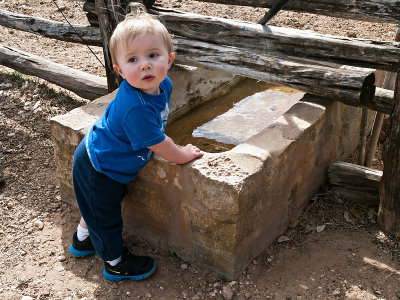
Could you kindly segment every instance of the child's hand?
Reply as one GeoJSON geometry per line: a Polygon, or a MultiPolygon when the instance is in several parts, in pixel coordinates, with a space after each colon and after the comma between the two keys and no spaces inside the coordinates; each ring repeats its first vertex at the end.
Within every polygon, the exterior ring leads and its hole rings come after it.
{"type": "Polygon", "coordinates": [[[184,164],[189,162],[196,158],[203,156],[205,154],[198,147],[191,145],[193,144],[188,144],[183,147],[176,145],[170,137],[166,136],[165,140],[155,145],[147,147],[163,158],[169,161],[174,162],[180,164],[184,164]]]}
{"type": "Polygon", "coordinates": [[[203,152],[197,147],[191,144],[187,144],[183,149],[185,150],[188,156],[188,162],[198,157],[200,157],[204,155],[204,152],[203,152]]]}

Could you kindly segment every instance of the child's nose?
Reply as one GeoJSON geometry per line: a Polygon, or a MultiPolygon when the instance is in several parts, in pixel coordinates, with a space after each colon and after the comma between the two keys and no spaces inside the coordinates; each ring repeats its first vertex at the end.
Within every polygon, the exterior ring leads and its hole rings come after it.
{"type": "Polygon", "coordinates": [[[144,70],[152,68],[151,67],[151,65],[149,61],[147,60],[143,60],[141,68],[144,70]]]}

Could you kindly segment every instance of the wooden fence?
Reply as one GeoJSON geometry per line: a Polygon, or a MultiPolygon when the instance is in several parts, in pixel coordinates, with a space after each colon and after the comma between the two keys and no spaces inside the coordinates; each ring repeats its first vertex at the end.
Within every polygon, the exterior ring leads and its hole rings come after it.
{"type": "MultiPolygon", "coordinates": [[[[221,69],[245,76],[283,85],[347,104],[371,109],[383,113],[392,114],[384,158],[385,167],[380,186],[380,205],[378,221],[383,230],[396,233],[400,231],[400,130],[400,109],[399,105],[400,93],[399,73],[400,69],[400,44],[396,42],[384,42],[364,39],[330,36],[307,31],[276,27],[175,11],[152,7],[149,12],[161,16],[174,37],[178,62],[221,69]],[[375,87],[375,69],[396,73],[396,86],[394,91],[375,87]]],[[[91,45],[104,46],[108,80],[108,90],[115,88],[117,84],[110,74],[111,64],[108,55],[108,40],[112,29],[118,21],[113,13],[113,7],[121,7],[121,0],[96,0],[92,7],[92,13],[96,13],[100,7],[107,8],[99,20],[100,27],[76,25],[70,26],[66,24],[0,10],[0,25],[57,39],[91,45]]],[[[400,0],[385,0],[365,1],[327,0],[304,1],[294,0],[287,3],[284,9],[366,21],[400,23],[400,0]]],[[[65,75],[63,81],[54,82],[57,76],[47,74],[42,70],[53,63],[9,47],[0,46],[0,64],[13,68],[23,73],[36,75],[73,91],[91,100],[106,92],[105,80],[96,86],[92,83],[102,81],[71,69],[55,64],[54,68],[65,75]],[[32,62],[27,68],[27,61],[40,61],[42,66],[32,62]],[[65,86],[64,81],[73,82],[75,77],[76,82],[65,86]],[[83,79],[89,79],[82,85],[83,79]]],[[[270,8],[274,1],[256,0],[201,0],[207,2],[270,8]]]]}

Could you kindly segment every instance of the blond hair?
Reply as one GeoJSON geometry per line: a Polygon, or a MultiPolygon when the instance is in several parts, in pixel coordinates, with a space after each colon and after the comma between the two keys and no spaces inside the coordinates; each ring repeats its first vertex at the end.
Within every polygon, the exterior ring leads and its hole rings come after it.
{"type": "Polygon", "coordinates": [[[173,44],[171,36],[165,26],[160,20],[153,16],[147,13],[144,8],[139,7],[134,10],[127,14],[125,20],[118,24],[115,29],[111,37],[109,46],[112,59],[113,63],[117,65],[117,58],[116,60],[117,50],[118,46],[122,43],[126,45],[131,41],[142,34],[146,33],[155,34],[161,34],[169,55],[173,52],[173,44]]]}

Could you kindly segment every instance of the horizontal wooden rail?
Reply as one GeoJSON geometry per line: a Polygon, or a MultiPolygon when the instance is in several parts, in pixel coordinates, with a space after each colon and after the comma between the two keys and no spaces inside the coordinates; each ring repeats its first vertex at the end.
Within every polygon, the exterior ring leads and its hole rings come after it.
{"type": "MultiPolygon", "coordinates": [[[[292,87],[299,90],[345,103],[354,106],[365,106],[386,113],[392,111],[393,92],[384,90],[378,93],[378,97],[374,97],[374,76],[372,70],[359,68],[348,70],[325,66],[320,62],[300,60],[293,57],[265,54],[251,50],[245,50],[238,48],[212,44],[175,36],[174,40],[177,52],[177,61],[191,65],[197,65],[220,69],[253,78],[292,87]]],[[[24,30],[37,34],[57,38],[57,29],[60,23],[49,21],[45,23],[43,19],[36,23],[35,18],[29,17],[28,27],[25,20],[20,17],[18,22],[2,22],[8,18],[0,18],[0,25],[9,25],[13,28],[24,30]]],[[[92,37],[97,36],[93,32],[97,31],[98,40],[91,39],[92,43],[101,46],[101,40],[99,28],[90,28],[94,31],[88,35],[92,37]]],[[[62,40],[68,39],[72,41],[73,34],[68,34],[63,25],[62,40]]],[[[80,34],[81,26],[74,29],[80,34]]],[[[81,42],[81,39],[76,37],[74,42],[81,42]]],[[[88,32],[89,28],[85,28],[82,35],[88,32]]]]}
{"type": "Polygon", "coordinates": [[[107,82],[106,78],[96,76],[59,64],[50,61],[28,53],[9,47],[0,45],[0,64],[9,67],[24,74],[36,76],[73,92],[86,99],[92,100],[104,95],[107,94],[107,82]]]}
{"type": "Polygon", "coordinates": [[[380,201],[379,196],[379,188],[382,175],[382,171],[377,170],[345,162],[334,162],[328,168],[328,175],[329,181],[332,186],[332,191],[345,200],[369,205],[374,206],[378,206],[380,201]]]}
{"type": "Polygon", "coordinates": [[[374,92],[371,88],[374,82],[373,70],[360,68],[340,69],[276,56],[261,54],[232,47],[226,47],[179,37],[175,37],[175,42],[177,57],[181,63],[219,69],[234,73],[268,82],[276,83],[287,86],[315,95],[339,101],[352,106],[365,106],[371,109],[388,113],[392,112],[393,102],[393,91],[378,89],[378,97],[373,96],[374,92]]]}
{"type": "MultiPolygon", "coordinates": [[[[289,0],[282,9],[299,12],[305,12],[324,15],[341,18],[345,18],[364,21],[377,22],[400,23],[400,0],[359,0],[355,1],[343,0],[289,0]]],[[[270,8],[276,0],[195,0],[201,2],[206,2],[233,5],[270,8]]]]}
{"type": "MultiPolygon", "coordinates": [[[[319,34],[314,32],[270,26],[264,26],[252,23],[210,17],[194,14],[181,13],[158,10],[171,32],[192,39],[257,51],[270,54],[275,53],[282,56],[304,57],[320,61],[321,65],[327,62],[391,71],[396,72],[400,67],[400,42],[381,42],[364,39],[358,39],[319,34]]],[[[0,25],[66,41],[82,43],[82,39],[89,45],[102,46],[99,28],[89,26],[73,25],[73,28],[63,23],[13,13],[0,9],[0,25]]]]}
{"type": "Polygon", "coordinates": [[[159,13],[172,33],[191,39],[258,51],[269,54],[274,53],[296,57],[303,57],[323,62],[332,62],[340,64],[371,68],[395,72],[400,69],[400,42],[384,42],[365,39],[360,39],[320,34],[312,31],[270,26],[265,26],[253,23],[206,16],[197,14],[184,13],[168,10],[158,10],[154,13],[159,13]]]}

